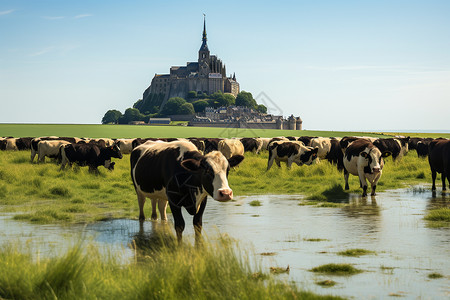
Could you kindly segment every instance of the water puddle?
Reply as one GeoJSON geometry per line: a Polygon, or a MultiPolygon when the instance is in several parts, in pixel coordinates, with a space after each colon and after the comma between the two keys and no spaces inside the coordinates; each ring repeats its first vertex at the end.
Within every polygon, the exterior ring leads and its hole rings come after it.
{"type": "MultiPolygon", "coordinates": [[[[433,198],[428,188],[417,188],[410,190],[404,189],[379,193],[376,197],[364,199],[357,195],[351,195],[348,206],[333,208],[298,205],[302,197],[289,195],[265,195],[237,197],[235,202],[221,203],[209,199],[203,220],[204,234],[212,239],[220,232],[240,241],[243,248],[251,247],[262,262],[263,266],[268,273],[270,267],[290,267],[289,274],[273,275],[287,281],[293,281],[302,288],[318,293],[368,299],[386,298],[390,296],[402,296],[408,298],[441,299],[450,297],[450,228],[428,228],[423,218],[429,209],[450,206],[450,195],[439,193],[433,198]],[[348,263],[365,272],[351,276],[319,275],[307,270],[328,263],[348,263]],[[338,252],[356,248],[369,250],[375,253],[356,257],[340,256],[338,252]],[[326,280],[336,281],[336,286],[325,288],[314,283],[326,280]],[[442,274],[445,278],[429,279],[428,275],[434,272],[442,274]],[[252,206],[248,203],[258,199],[262,206],[252,206]]],[[[67,226],[43,225],[39,226],[12,220],[10,216],[0,216],[0,242],[19,240],[29,244],[43,253],[50,253],[59,247],[66,247],[82,234],[111,251],[117,250],[127,260],[134,256],[129,244],[133,241],[151,240],[153,234],[166,230],[173,233],[173,226],[170,214],[168,224],[147,221],[141,226],[137,220],[115,220],[92,224],[86,226],[76,225],[67,226]]],[[[192,217],[183,211],[186,223],[185,240],[194,241],[192,217]]]]}

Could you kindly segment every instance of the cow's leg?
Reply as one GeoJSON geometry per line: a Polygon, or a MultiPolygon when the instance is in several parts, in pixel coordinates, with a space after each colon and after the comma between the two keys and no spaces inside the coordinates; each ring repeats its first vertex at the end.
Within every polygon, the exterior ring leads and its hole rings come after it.
{"type": "Polygon", "coordinates": [[[442,190],[445,191],[446,189],[446,177],[447,177],[445,173],[445,171],[443,171],[441,175],[442,179],[442,190]]]}
{"type": "Polygon", "coordinates": [[[275,161],[276,165],[280,168],[281,167],[280,160],[275,159],[275,161]]]}
{"type": "MultiPolygon", "coordinates": [[[[174,220],[175,230],[177,235],[177,239],[180,244],[182,240],[182,234],[184,230],[185,226],[185,222],[182,215],[181,208],[170,204],[170,206],[174,220]]],[[[172,203],[172,201],[169,202],[172,203]]]]}
{"type": "Polygon", "coordinates": [[[32,149],[31,152],[31,162],[33,162],[35,155],[36,157],[37,152],[36,151],[32,149]]]}
{"type": "Polygon", "coordinates": [[[436,177],[436,171],[432,170],[431,169],[432,175],[432,191],[435,191],[436,189],[435,183],[436,177]]]}
{"type": "Polygon", "coordinates": [[[158,206],[160,214],[161,220],[162,221],[167,221],[167,217],[166,210],[168,201],[165,199],[159,199],[158,202],[158,206]]]}
{"type": "Polygon", "coordinates": [[[202,241],[202,237],[201,233],[202,229],[202,218],[206,205],[207,201],[207,197],[206,195],[204,199],[203,199],[198,211],[194,216],[193,221],[194,228],[195,234],[195,242],[197,246],[201,245],[202,241]]]}
{"type": "Polygon", "coordinates": [[[145,200],[146,200],[144,195],[143,195],[138,192],[137,193],[138,202],[139,208],[139,220],[143,221],[144,220],[145,220],[144,208],[145,200]]]}
{"type": "Polygon", "coordinates": [[[288,158],[287,163],[287,168],[290,169],[292,165],[293,161],[293,159],[288,158]]]}
{"type": "Polygon", "coordinates": [[[157,220],[157,203],[158,203],[157,199],[153,198],[151,198],[152,212],[151,216],[151,220],[157,220]]]}
{"type": "Polygon", "coordinates": [[[376,184],[374,184],[373,186],[372,184],[371,191],[371,196],[375,196],[376,194],[376,184]]]}
{"type": "Polygon", "coordinates": [[[349,190],[349,185],[348,181],[349,177],[349,173],[348,171],[344,169],[344,173],[345,185],[345,190],[349,190]]]}
{"type": "Polygon", "coordinates": [[[365,176],[364,177],[364,173],[359,172],[360,185],[363,189],[363,193],[362,196],[365,197],[367,196],[367,189],[368,187],[365,176]]]}
{"type": "Polygon", "coordinates": [[[267,171],[272,167],[274,159],[273,157],[270,157],[268,161],[267,171]]]}

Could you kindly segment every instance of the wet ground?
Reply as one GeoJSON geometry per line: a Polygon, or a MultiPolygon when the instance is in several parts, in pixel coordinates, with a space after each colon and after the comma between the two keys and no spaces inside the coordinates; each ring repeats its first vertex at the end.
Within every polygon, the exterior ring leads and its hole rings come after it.
{"type": "MultiPolygon", "coordinates": [[[[342,207],[322,207],[298,205],[303,197],[288,195],[266,195],[239,197],[234,202],[220,203],[209,199],[204,218],[204,235],[213,238],[220,233],[239,240],[243,249],[252,248],[268,273],[270,267],[290,267],[289,274],[273,275],[282,280],[293,281],[300,287],[317,293],[340,295],[357,299],[378,299],[399,296],[410,299],[450,299],[450,228],[429,228],[423,218],[429,209],[450,206],[450,195],[439,192],[433,197],[429,188],[417,187],[409,190],[398,190],[379,193],[375,198],[352,195],[348,201],[349,205],[342,207]],[[365,271],[357,275],[347,276],[319,275],[308,270],[327,263],[348,263],[365,271]],[[336,254],[341,251],[357,248],[369,250],[375,253],[358,257],[347,257],[336,254]],[[334,286],[325,288],[315,283],[324,280],[332,280],[338,283],[334,286]],[[444,278],[428,279],[430,273],[441,273],[444,278]],[[262,206],[249,205],[253,200],[258,200],[262,206]]],[[[73,244],[82,233],[106,248],[124,255],[124,260],[134,255],[128,246],[136,235],[145,238],[163,230],[174,231],[169,214],[169,224],[147,221],[140,227],[139,222],[134,220],[116,220],[81,226],[62,227],[51,225],[35,225],[11,220],[11,216],[0,216],[0,242],[19,240],[26,243],[41,254],[50,254],[57,249],[73,244]]],[[[193,241],[192,217],[184,212],[186,222],[185,239],[193,241]]]]}

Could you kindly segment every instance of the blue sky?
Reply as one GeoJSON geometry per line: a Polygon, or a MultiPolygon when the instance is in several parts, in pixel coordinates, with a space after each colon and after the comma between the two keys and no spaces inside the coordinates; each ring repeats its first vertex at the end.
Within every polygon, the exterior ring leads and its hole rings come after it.
{"type": "Polygon", "coordinates": [[[107,109],[124,110],[140,99],[155,73],[168,73],[170,66],[196,61],[201,41],[204,12],[207,16],[208,47],[226,64],[228,73],[235,72],[242,90],[251,91],[255,97],[262,93],[273,114],[298,115],[303,119],[305,130],[450,130],[450,1],[273,1],[269,3],[257,1],[8,1],[0,0],[0,123],[99,123],[107,109]]]}

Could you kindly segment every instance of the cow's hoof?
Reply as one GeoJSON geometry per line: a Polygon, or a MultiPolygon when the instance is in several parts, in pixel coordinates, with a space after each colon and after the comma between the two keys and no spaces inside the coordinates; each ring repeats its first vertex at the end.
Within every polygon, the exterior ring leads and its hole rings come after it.
{"type": "Polygon", "coordinates": [[[371,196],[375,196],[377,194],[375,193],[371,193],[371,196]]]}

